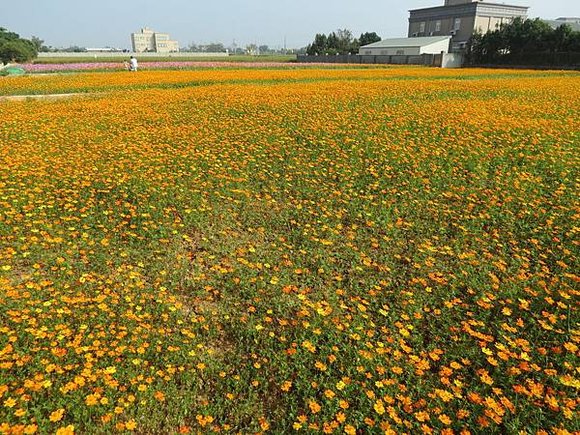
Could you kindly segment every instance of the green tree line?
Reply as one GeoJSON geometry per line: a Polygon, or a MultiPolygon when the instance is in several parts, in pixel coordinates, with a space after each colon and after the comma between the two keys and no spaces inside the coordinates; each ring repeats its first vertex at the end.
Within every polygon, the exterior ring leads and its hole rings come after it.
{"type": "Polygon", "coordinates": [[[580,32],[574,31],[568,24],[563,24],[555,29],[547,23],[539,19],[525,19],[517,18],[511,22],[502,25],[494,31],[483,34],[477,33],[472,36],[468,44],[467,59],[469,64],[508,64],[519,63],[527,65],[551,64],[558,57],[563,58],[565,54],[580,59],[580,32]]]}
{"type": "Polygon", "coordinates": [[[355,38],[350,30],[346,29],[340,29],[329,34],[316,34],[314,41],[306,47],[306,51],[308,55],[317,55],[327,54],[331,55],[340,54],[356,54],[361,46],[367,45],[381,40],[381,37],[374,32],[369,32],[361,34],[359,39],[355,38]]]}
{"type": "Polygon", "coordinates": [[[21,38],[17,33],[11,32],[4,28],[0,27],[0,61],[5,64],[12,62],[26,62],[34,59],[37,55],[39,47],[35,40],[33,41],[21,38]]]}

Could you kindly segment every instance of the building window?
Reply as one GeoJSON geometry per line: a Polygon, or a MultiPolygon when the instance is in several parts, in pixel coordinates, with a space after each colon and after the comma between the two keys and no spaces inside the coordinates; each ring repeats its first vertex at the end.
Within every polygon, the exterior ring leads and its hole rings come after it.
{"type": "Polygon", "coordinates": [[[435,30],[436,32],[440,32],[441,30],[441,21],[439,20],[437,20],[435,24],[435,30]]]}
{"type": "Polygon", "coordinates": [[[405,54],[404,50],[397,50],[396,53],[398,55],[403,55],[405,54]]]}
{"type": "Polygon", "coordinates": [[[454,25],[453,30],[457,31],[460,30],[461,24],[461,18],[455,18],[454,23],[454,25]]]}
{"type": "Polygon", "coordinates": [[[426,24],[425,22],[421,22],[420,25],[420,33],[424,33],[425,31],[426,24]]]}

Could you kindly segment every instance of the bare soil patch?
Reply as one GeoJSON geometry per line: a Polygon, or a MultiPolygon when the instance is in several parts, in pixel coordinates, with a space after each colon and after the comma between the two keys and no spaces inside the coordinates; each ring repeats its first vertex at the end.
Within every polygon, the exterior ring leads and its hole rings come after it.
{"type": "Polygon", "coordinates": [[[31,99],[34,100],[51,99],[68,98],[76,96],[89,95],[85,93],[66,93],[64,94],[56,94],[34,95],[20,95],[0,96],[0,101],[23,101],[31,99]]]}

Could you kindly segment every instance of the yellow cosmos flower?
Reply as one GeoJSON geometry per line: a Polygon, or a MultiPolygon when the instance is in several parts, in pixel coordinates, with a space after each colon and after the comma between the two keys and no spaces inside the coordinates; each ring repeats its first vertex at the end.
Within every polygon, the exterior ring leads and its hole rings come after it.
{"type": "Polygon", "coordinates": [[[61,420],[62,419],[65,412],[66,411],[62,408],[55,411],[50,414],[49,419],[52,422],[57,422],[61,420]]]}

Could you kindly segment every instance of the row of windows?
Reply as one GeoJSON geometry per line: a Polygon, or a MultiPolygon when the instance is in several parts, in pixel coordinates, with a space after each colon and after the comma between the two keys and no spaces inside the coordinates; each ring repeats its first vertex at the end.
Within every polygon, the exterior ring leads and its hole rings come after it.
{"type": "MultiPolygon", "coordinates": [[[[396,55],[403,55],[405,54],[404,50],[397,50],[396,53],[396,55]]],[[[383,55],[389,55],[389,54],[388,50],[381,50],[380,54],[383,55]]],[[[364,54],[368,55],[372,55],[372,50],[365,50],[364,54]]]]}
{"type": "Polygon", "coordinates": [[[160,40],[169,40],[169,35],[163,35],[155,34],[157,35],[151,34],[147,35],[137,34],[133,34],[134,39],[139,40],[150,40],[154,38],[160,40]]]}
{"type": "MultiPolygon", "coordinates": [[[[457,31],[460,30],[461,26],[461,18],[455,18],[453,24],[453,30],[457,31]]],[[[434,31],[436,32],[440,32],[442,23],[441,20],[437,20],[436,22],[435,20],[435,26],[434,31]]],[[[420,22],[420,26],[419,31],[421,33],[425,33],[426,29],[426,22],[420,22]]]]}

